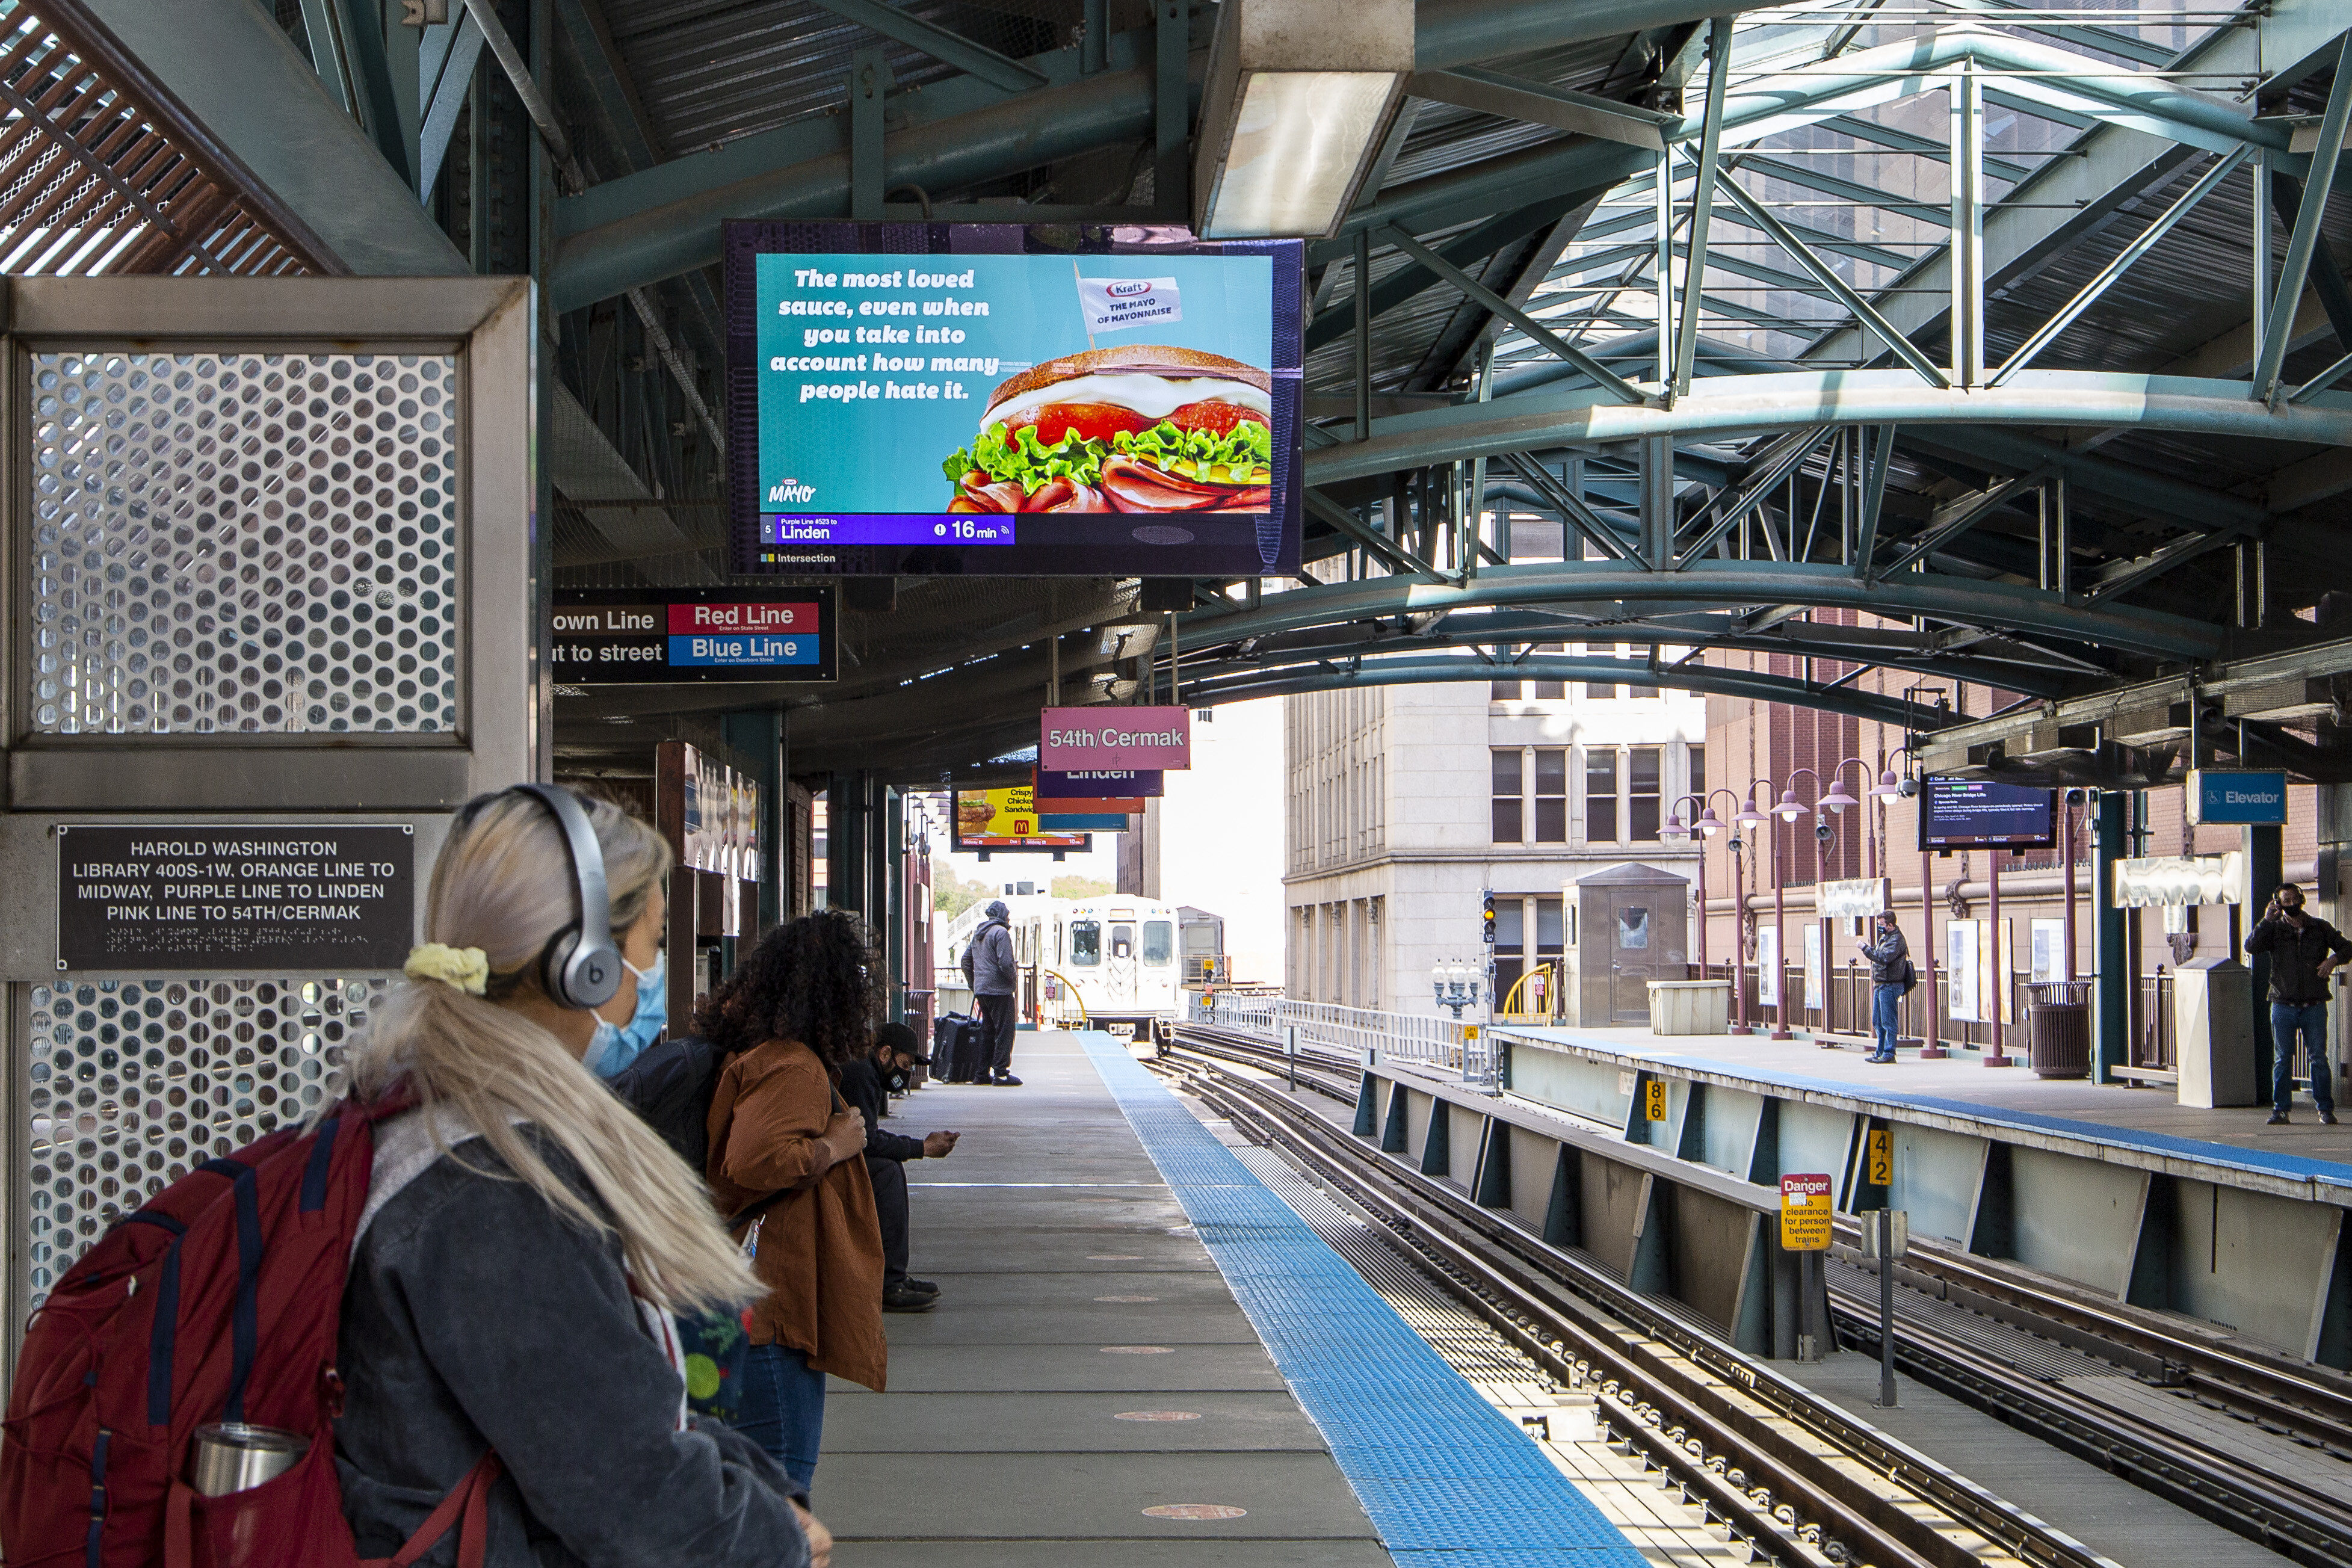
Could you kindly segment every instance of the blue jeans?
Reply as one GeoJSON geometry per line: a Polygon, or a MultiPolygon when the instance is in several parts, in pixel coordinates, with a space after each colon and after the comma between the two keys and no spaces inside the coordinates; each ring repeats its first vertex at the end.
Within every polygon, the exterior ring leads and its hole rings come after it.
{"type": "Polygon", "coordinates": [[[2273,1047],[2273,1105],[2282,1114],[2289,1109],[2294,1087],[2293,1062],[2295,1036],[2300,1032],[2309,1058],[2311,1091],[2317,1109],[2333,1112],[2333,1071],[2327,1057],[2326,1001],[2305,1004],[2271,1003],[2271,1019],[2273,1047]]]}
{"type": "Polygon", "coordinates": [[[811,1369],[804,1352],[772,1343],[749,1349],[738,1429],[773,1457],[801,1487],[811,1487],[818,1458],[824,1418],[825,1376],[811,1369]]]}
{"type": "Polygon", "coordinates": [[[1905,994],[1903,986],[1891,984],[1875,984],[1872,994],[1872,1025],[1875,1041],[1875,1054],[1890,1058],[1895,1055],[1898,1030],[1898,1009],[1900,999],[1905,994]]]}

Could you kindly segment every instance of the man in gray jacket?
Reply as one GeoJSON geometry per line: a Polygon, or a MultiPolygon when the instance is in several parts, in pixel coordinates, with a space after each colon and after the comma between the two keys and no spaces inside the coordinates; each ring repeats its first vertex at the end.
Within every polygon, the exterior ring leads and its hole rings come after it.
{"type": "Polygon", "coordinates": [[[962,963],[974,994],[975,1007],[983,1027],[982,1054],[974,1076],[976,1082],[1016,1086],[1022,1081],[1010,1071],[1016,1021],[1014,998],[1019,980],[1018,962],[1009,930],[1009,908],[1000,899],[987,905],[983,924],[972,934],[962,963]]]}
{"type": "Polygon", "coordinates": [[[1872,963],[1872,1026],[1876,1043],[1867,1060],[1878,1064],[1895,1063],[1898,1025],[1898,1010],[1901,998],[1911,986],[1911,969],[1906,942],[1892,912],[1881,912],[1875,920],[1877,941],[1860,943],[1859,953],[1872,963]]]}

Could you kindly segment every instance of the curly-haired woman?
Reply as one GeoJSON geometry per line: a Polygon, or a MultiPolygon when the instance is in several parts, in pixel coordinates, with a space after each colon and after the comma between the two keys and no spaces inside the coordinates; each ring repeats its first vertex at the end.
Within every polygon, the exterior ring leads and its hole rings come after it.
{"type": "Polygon", "coordinates": [[[801,1486],[810,1485],[817,1461],[828,1373],[881,1391],[887,1352],[881,1321],[884,1261],[873,1189],[862,1155],[868,1129],[835,1090],[841,1065],[866,1048],[881,1008],[883,971],[865,926],[842,911],[824,911],[794,920],[771,933],[706,1001],[697,1017],[700,1032],[727,1056],[710,1110],[709,1177],[721,1212],[733,1215],[772,1197],[749,1228],[755,1273],[769,1293],[754,1307],[739,1428],[777,1458],[801,1486]]]}

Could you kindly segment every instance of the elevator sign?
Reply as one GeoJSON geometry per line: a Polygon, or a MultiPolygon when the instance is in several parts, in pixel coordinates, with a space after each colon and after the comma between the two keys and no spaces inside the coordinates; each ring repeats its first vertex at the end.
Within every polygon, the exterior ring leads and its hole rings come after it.
{"type": "Polygon", "coordinates": [[[834,588],[821,586],[771,593],[748,593],[741,590],[558,590],[550,642],[553,678],[562,684],[820,681],[835,679],[834,588]]]}
{"type": "Polygon", "coordinates": [[[275,972],[397,970],[404,963],[414,937],[415,871],[414,827],[403,825],[348,825],[307,821],[268,825],[60,825],[54,830],[58,857],[57,969],[62,972],[133,970],[163,973],[221,970],[275,972]]]}

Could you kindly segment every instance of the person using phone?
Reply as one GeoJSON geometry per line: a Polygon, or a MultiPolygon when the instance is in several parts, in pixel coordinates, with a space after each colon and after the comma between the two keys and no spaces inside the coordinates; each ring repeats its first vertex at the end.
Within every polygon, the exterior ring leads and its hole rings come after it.
{"type": "Polygon", "coordinates": [[[2294,1043],[2299,1035],[2308,1056],[2310,1087],[2320,1123],[2334,1125],[2333,1068],[2328,1058],[2326,1013],[2331,976],[2339,965],[2352,958],[2352,943],[2326,921],[2306,910],[2304,892],[2294,883],[2280,886],[2243,944],[2249,953],[2270,955],[2269,986],[2273,1061],[2271,1125],[2287,1125],[2294,1082],[2293,1069],[2294,1043]]]}
{"type": "Polygon", "coordinates": [[[887,1024],[877,1031],[871,1052],[844,1066],[840,1089],[845,1100],[865,1116],[867,1129],[864,1155],[875,1194],[885,1258],[883,1309],[886,1312],[925,1312],[938,1306],[940,1293],[935,1282],[908,1277],[909,1205],[905,1163],[913,1159],[947,1157],[961,1136],[955,1131],[934,1131],[918,1139],[883,1127],[889,1098],[883,1075],[912,1068],[920,1046],[913,1030],[902,1024],[887,1024]]]}
{"type": "Polygon", "coordinates": [[[1899,1001],[1909,988],[1911,968],[1906,942],[1892,912],[1881,912],[1875,919],[1876,941],[1858,943],[1859,954],[1872,963],[1872,1023],[1875,1047],[1866,1060],[1879,1065],[1895,1062],[1899,1001]]]}

